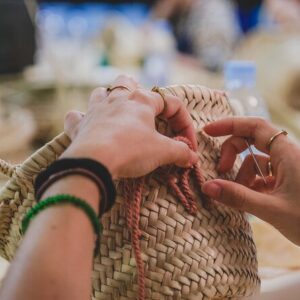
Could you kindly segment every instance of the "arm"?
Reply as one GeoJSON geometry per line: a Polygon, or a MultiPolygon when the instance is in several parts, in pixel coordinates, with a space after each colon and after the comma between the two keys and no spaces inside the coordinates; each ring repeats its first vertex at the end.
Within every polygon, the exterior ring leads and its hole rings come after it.
{"type": "MultiPolygon", "coordinates": [[[[177,97],[166,96],[167,107],[164,111],[164,103],[160,95],[140,89],[135,81],[127,77],[121,77],[116,80],[115,85],[127,85],[131,92],[120,89],[115,90],[108,95],[105,89],[100,88],[95,90],[90,99],[88,113],[83,117],[82,113],[74,112],[67,114],[65,125],[65,130],[72,140],[71,145],[61,157],[88,157],[99,161],[107,167],[114,178],[143,176],[163,164],[174,163],[180,166],[187,166],[197,161],[197,155],[185,144],[163,136],[155,130],[155,116],[163,112],[175,132],[189,138],[196,147],[196,137],[193,127],[191,118],[177,97]]],[[[1,288],[0,295],[1,300],[45,300],[88,299],[91,291],[91,280],[92,260],[95,238],[92,227],[88,218],[81,210],[69,205],[50,207],[39,213],[32,221],[4,282],[1,288]]],[[[52,185],[46,192],[43,198],[58,194],[70,194],[86,200],[97,212],[99,205],[99,194],[96,185],[87,179],[79,176],[71,176],[63,179],[52,185]]]]}
{"type": "MultiPolygon", "coordinates": [[[[10,300],[15,300],[19,299],[26,300],[42,299],[44,300],[57,299],[55,300],[76,299],[81,300],[89,298],[91,283],[90,276],[95,236],[89,220],[81,210],[70,205],[50,207],[41,212],[33,219],[15,259],[9,269],[7,276],[4,281],[0,296],[1,299],[10,300]]],[[[88,180],[78,176],[70,177],[58,182],[49,188],[44,197],[47,197],[61,193],[68,193],[84,199],[97,211],[99,198],[99,194],[96,185],[88,180]]]]}

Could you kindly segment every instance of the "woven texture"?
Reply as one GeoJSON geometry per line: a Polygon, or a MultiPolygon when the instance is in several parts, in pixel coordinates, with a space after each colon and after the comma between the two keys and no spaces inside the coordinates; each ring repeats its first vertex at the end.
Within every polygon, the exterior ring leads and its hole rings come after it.
{"type": "MultiPolygon", "coordinates": [[[[260,282],[257,273],[256,249],[252,237],[252,233],[245,214],[228,208],[216,203],[206,208],[202,206],[203,202],[195,187],[191,188],[197,196],[198,209],[195,215],[191,215],[176,197],[162,175],[166,170],[157,170],[145,177],[139,219],[139,226],[141,233],[139,244],[144,267],[146,299],[239,299],[252,294],[259,288],[260,282]]],[[[100,255],[95,258],[92,279],[93,288],[92,299],[136,299],[138,295],[138,275],[128,222],[123,180],[116,183],[118,195],[116,203],[110,212],[102,216],[103,232],[100,242],[100,255]]],[[[26,212],[35,203],[32,184],[36,175],[58,157],[70,143],[65,134],[61,134],[34,154],[21,165],[13,167],[0,161],[0,171],[6,174],[10,179],[0,193],[0,255],[11,261],[21,240],[20,229],[21,220],[26,212]]],[[[199,86],[186,85],[169,87],[161,90],[180,97],[190,113],[197,131],[200,166],[205,180],[220,177],[216,170],[222,138],[210,138],[201,131],[202,126],[211,121],[231,115],[231,109],[224,93],[199,86]]],[[[167,135],[172,135],[166,122],[158,119],[157,127],[160,132],[167,135]]],[[[233,179],[239,166],[235,165],[234,170],[222,178],[233,179]]],[[[171,168],[167,168],[167,172],[176,172],[171,168]]]]}

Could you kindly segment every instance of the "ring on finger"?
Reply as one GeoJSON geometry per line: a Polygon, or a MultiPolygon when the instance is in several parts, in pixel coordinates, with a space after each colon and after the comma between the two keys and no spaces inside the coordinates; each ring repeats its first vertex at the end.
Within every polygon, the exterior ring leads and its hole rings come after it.
{"type": "Polygon", "coordinates": [[[161,97],[163,101],[163,105],[164,105],[162,110],[160,114],[161,115],[163,115],[167,109],[167,101],[166,101],[164,92],[157,86],[155,86],[150,90],[153,92],[158,93],[161,97]]]}
{"type": "Polygon", "coordinates": [[[113,87],[111,86],[107,87],[106,91],[107,91],[108,94],[117,89],[121,89],[126,90],[130,92],[131,92],[131,89],[124,85],[118,85],[113,87]]]}
{"type": "Polygon", "coordinates": [[[286,130],[282,130],[278,132],[271,137],[268,142],[266,147],[269,152],[271,147],[271,146],[275,139],[281,135],[282,135],[282,134],[286,136],[287,134],[288,136],[288,132],[286,130]]]}

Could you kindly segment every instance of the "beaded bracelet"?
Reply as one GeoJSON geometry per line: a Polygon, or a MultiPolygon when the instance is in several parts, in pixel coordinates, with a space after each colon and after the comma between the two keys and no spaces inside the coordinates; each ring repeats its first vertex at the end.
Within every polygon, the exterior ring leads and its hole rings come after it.
{"type": "Polygon", "coordinates": [[[93,209],[88,203],[81,199],[67,194],[60,194],[45,199],[39,202],[29,210],[25,216],[22,221],[22,225],[21,230],[24,235],[32,219],[40,212],[46,208],[51,206],[63,204],[71,204],[83,210],[88,217],[91,223],[95,233],[97,237],[94,252],[95,257],[98,253],[98,247],[100,235],[102,231],[102,226],[98,219],[97,215],[93,209]]]}
{"type": "Polygon", "coordinates": [[[97,186],[101,195],[101,199],[99,203],[99,216],[110,210],[114,203],[115,203],[116,193],[115,187],[110,173],[108,169],[104,165],[97,161],[92,159],[84,158],[63,158],[55,161],[51,164],[43,171],[38,175],[35,181],[34,185],[35,195],[35,199],[39,202],[44,192],[55,182],[65,177],[73,175],[79,175],[84,176],[88,178],[93,181],[97,186]]]}

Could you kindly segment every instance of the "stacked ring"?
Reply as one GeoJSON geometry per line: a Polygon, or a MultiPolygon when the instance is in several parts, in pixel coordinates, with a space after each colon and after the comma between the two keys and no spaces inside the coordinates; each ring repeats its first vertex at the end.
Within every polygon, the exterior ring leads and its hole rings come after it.
{"type": "Polygon", "coordinates": [[[126,86],[122,85],[117,85],[119,86],[113,86],[115,87],[110,86],[106,88],[108,89],[106,89],[107,93],[111,93],[113,90],[120,89],[124,89],[130,92],[131,92],[131,89],[126,86]]]}
{"type": "Polygon", "coordinates": [[[160,115],[164,114],[167,109],[167,102],[165,98],[165,95],[158,86],[154,86],[151,90],[153,92],[158,93],[161,97],[163,101],[164,104],[162,112],[161,111],[160,115]]]}
{"type": "Polygon", "coordinates": [[[267,150],[270,151],[271,145],[277,137],[281,135],[282,134],[286,136],[287,134],[288,136],[288,132],[284,130],[282,130],[278,132],[271,137],[268,142],[266,146],[267,150]]]}

